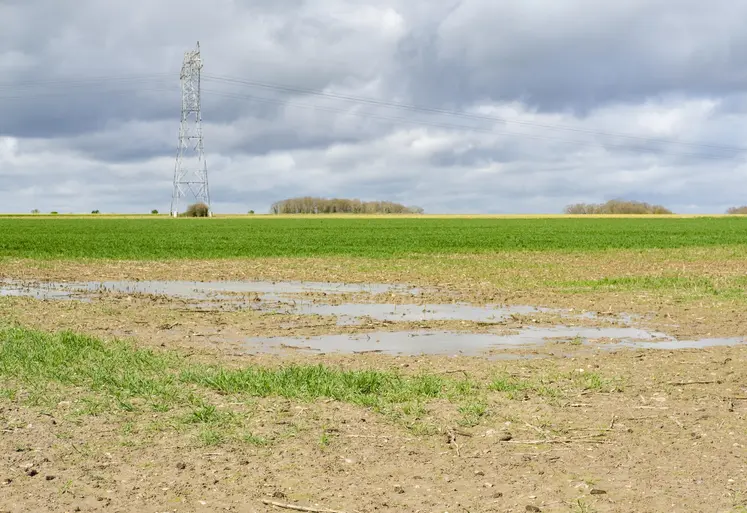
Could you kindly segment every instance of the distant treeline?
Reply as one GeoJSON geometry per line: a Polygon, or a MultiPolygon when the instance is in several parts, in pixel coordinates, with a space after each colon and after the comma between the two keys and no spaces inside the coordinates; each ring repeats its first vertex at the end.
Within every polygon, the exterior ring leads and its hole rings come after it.
{"type": "Polygon", "coordinates": [[[726,213],[728,214],[735,215],[747,215],[747,205],[739,207],[732,207],[728,209],[726,213]]]}
{"type": "Polygon", "coordinates": [[[590,204],[580,203],[567,206],[564,210],[565,214],[577,215],[581,214],[598,215],[623,214],[639,214],[643,215],[650,214],[673,214],[672,211],[660,205],[653,205],[643,202],[619,200],[611,200],[604,203],[594,204],[590,204]]]}
{"type": "Polygon", "coordinates": [[[419,207],[408,207],[398,203],[386,201],[363,201],[355,199],[334,198],[330,199],[315,197],[300,197],[283,200],[273,203],[270,209],[271,214],[323,214],[338,213],[361,214],[423,214],[423,209],[419,207]]]}

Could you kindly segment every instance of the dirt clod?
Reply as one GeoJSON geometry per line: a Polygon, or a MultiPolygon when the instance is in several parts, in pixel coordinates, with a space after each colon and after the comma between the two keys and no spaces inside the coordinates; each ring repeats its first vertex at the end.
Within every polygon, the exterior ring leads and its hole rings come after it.
{"type": "Polygon", "coordinates": [[[406,493],[404,487],[400,485],[396,485],[394,488],[395,493],[402,494],[406,493]]]}
{"type": "Polygon", "coordinates": [[[608,493],[604,490],[600,489],[592,489],[590,492],[591,495],[604,495],[608,493]]]}
{"type": "Polygon", "coordinates": [[[178,462],[176,466],[177,469],[182,470],[186,469],[186,463],[182,462],[178,462]]]}
{"type": "Polygon", "coordinates": [[[542,511],[541,510],[540,508],[533,505],[527,505],[525,509],[528,512],[534,513],[538,513],[542,511]]]}

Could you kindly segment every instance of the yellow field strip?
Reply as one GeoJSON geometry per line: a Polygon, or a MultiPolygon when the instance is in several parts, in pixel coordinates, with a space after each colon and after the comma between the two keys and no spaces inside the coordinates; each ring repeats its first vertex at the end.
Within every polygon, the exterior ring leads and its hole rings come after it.
{"type": "MultiPolygon", "coordinates": [[[[213,218],[232,219],[250,219],[254,218],[269,219],[394,219],[561,219],[584,218],[646,218],[669,219],[675,218],[732,217],[747,217],[747,215],[725,214],[669,214],[665,215],[645,214],[584,214],[578,215],[556,214],[279,214],[216,214],[213,218]]],[[[0,218],[20,218],[65,219],[77,218],[94,219],[99,218],[112,219],[171,219],[168,214],[63,214],[0,214],[0,218]]]]}

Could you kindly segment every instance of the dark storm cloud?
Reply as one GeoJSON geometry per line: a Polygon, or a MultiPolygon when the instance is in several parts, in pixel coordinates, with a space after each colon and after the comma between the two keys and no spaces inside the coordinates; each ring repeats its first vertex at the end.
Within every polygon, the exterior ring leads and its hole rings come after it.
{"type": "Polygon", "coordinates": [[[578,0],[553,3],[534,0],[523,2],[489,2],[477,0],[464,0],[446,18],[403,40],[398,52],[399,70],[407,77],[411,95],[431,102],[468,104],[476,99],[509,100],[520,98],[545,110],[569,109],[583,113],[596,106],[610,102],[637,102],[651,96],[677,91],[693,95],[722,95],[743,91],[747,81],[747,34],[738,27],[747,14],[747,4],[731,0],[699,1],[633,0],[618,3],[578,0]]]}
{"type": "Polygon", "coordinates": [[[90,88],[83,90],[51,92],[47,87],[42,95],[32,91],[25,95],[23,89],[14,99],[4,100],[0,92],[0,106],[4,107],[5,115],[0,125],[0,133],[20,137],[61,137],[98,132],[105,129],[110,124],[132,119],[146,121],[173,120],[178,114],[180,107],[180,94],[178,89],[155,92],[148,90],[141,92],[132,89],[90,88]]]}

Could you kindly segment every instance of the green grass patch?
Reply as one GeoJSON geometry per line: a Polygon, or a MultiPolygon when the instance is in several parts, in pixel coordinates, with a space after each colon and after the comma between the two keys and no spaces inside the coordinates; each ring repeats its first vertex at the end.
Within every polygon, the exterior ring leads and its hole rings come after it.
{"type": "Polygon", "coordinates": [[[435,375],[405,376],[393,371],[365,370],[347,371],[319,365],[291,365],[277,368],[249,367],[229,370],[218,365],[192,364],[176,352],[139,349],[124,341],[106,341],[68,331],[50,333],[14,326],[0,329],[0,377],[19,386],[5,388],[4,396],[10,399],[18,397],[18,388],[23,384],[26,400],[32,405],[55,406],[58,399],[54,396],[53,404],[42,399],[51,397],[50,390],[64,386],[84,393],[76,409],[77,414],[97,415],[115,410],[126,411],[179,412],[181,423],[187,425],[224,426],[236,423],[235,414],[218,408],[209,401],[217,395],[231,396],[244,403],[250,398],[277,397],[307,402],[323,399],[330,399],[371,408],[381,412],[396,411],[404,418],[421,416],[425,410],[421,403],[432,399],[450,397],[458,402],[473,387],[435,375]]]}
{"type": "Polygon", "coordinates": [[[206,428],[201,429],[198,435],[198,438],[202,445],[208,447],[221,445],[226,441],[226,437],[225,433],[213,428],[206,427],[206,428]]]}
{"type": "Polygon", "coordinates": [[[547,286],[560,288],[565,292],[576,292],[580,293],[595,292],[664,292],[678,294],[682,296],[701,297],[708,296],[726,299],[744,299],[747,295],[747,284],[742,277],[729,277],[716,279],[700,276],[626,276],[624,277],[609,277],[592,280],[579,280],[556,282],[547,282],[547,286]]]}
{"type": "Polygon", "coordinates": [[[196,408],[187,414],[183,420],[186,424],[201,424],[226,426],[235,422],[235,416],[232,412],[220,411],[214,405],[206,404],[196,408]]]}
{"type": "Polygon", "coordinates": [[[465,427],[472,427],[478,425],[483,418],[488,415],[488,407],[486,403],[480,400],[467,402],[458,408],[459,413],[463,416],[458,420],[458,424],[465,427]]]}
{"type": "Polygon", "coordinates": [[[416,218],[370,219],[333,218],[311,219],[307,218],[189,219],[33,218],[0,218],[0,257],[48,259],[124,259],[129,260],[275,257],[354,256],[382,258],[416,254],[467,254],[506,251],[593,251],[609,249],[659,249],[747,245],[747,218],[735,217],[669,218],[587,218],[472,219],[416,218]]]}
{"type": "MultiPolygon", "coordinates": [[[[505,393],[518,400],[528,394],[549,399],[580,390],[607,391],[612,383],[594,372],[541,374],[531,380],[499,375],[489,382],[449,378],[434,374],[403,374],[393,370],[347,370],[319,365],[290,365],[270,368],[257,366],[238,368],[192,363],[179,352],[144,349],[120,340],[106,341],[68,331],[48,333],[18,326],[0,327],[0,379],[4,384],[0,400],[21,401],[28,406],[56,409],[63,400],[70,409],[70,418],[82,421],[81,416],[122,416],[123,422],[133,422],[134,415],[146,414],[154,431],[168,429],[193,433],[197,442],[206,446],[218,445],[230,440],[256,446],[268,445],[268,438],[253,434],[249,427],[255,414],[257,398],[279,398],[308,403],[330,399],[371,409],[419,434],[435,433],[442,419],[429,412],[429,405],[436,401],[451,403],[459,425],[470,427],[480,424],[489,414],[490,394],[505,393]]],[[[322,448],[330,443],[334,432],[325,430],[319,444],[322,448]]],[[[289,410],[282,409],[274,413],[281,416],[289,410]]]]}
{"type": "Polygon", "coordinates": [[[271,443],[269,439],[265,437],[256,435],[252,433],[244,433],[241,438],[243,442],[249,445],[257,447],[263,447],[267,446],[271,443]]]}
{"type": "Polygon", "coordinates": [[[586,371],[582,372],[577,371],[569,373],[538,374],[530,379],[519,378],[503,373],[496,375],[487,386],[489,390],[506,394],[511,399],[520,400],[533,395],[551,399],[561,397],[568,391],[585,391],[609,392],[621,390],[622,384],[606,378],[599,373],[586,371]]]}

